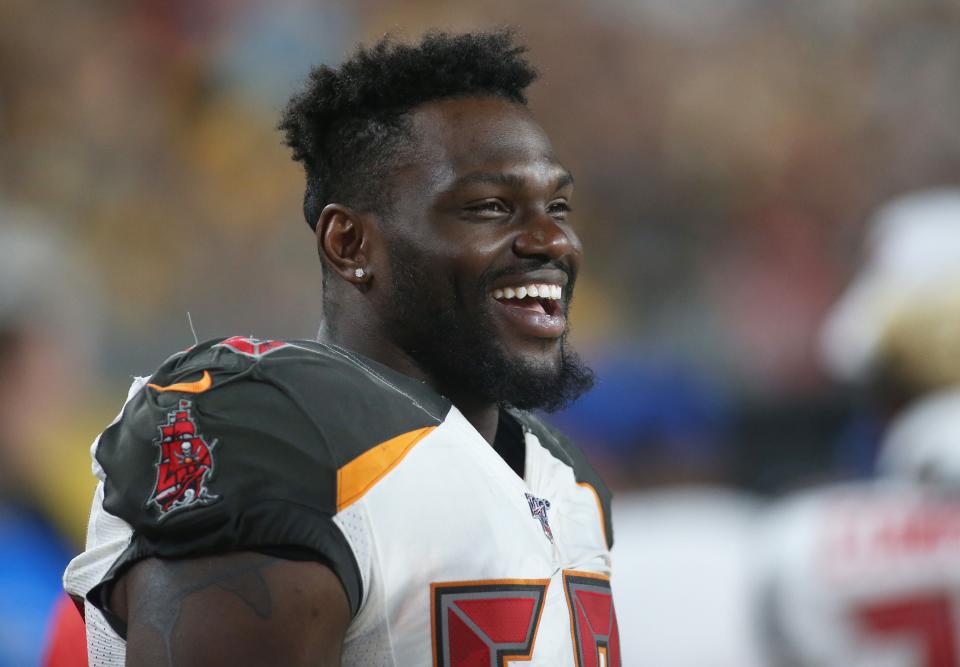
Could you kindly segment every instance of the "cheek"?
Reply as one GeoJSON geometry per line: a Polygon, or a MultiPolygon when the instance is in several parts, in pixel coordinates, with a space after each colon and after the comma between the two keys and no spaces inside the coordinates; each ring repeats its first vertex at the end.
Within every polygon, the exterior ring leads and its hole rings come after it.
{"type": "Polygon", "coordinates": [[[389,244],[395,259],[403,261],[405,272],[414,271],[423,274],[415,277],[419,284],[429,284],[429,293],[440,298],[452,289],[454,298],[468,303],[474,301],[478,293],[484,292],[483,283],[485,276],[491,269],[507,264],[511,253],[513,235],[507,233],[501,224],[470,224],[461,220],[443,219],[429,219],[416,226],[411,225],[401,238],[392,239],[389,244]]]}
{"type": "Polygon", "coordinates": [[[511,246],[512,238],[509,234],[505,234],[502,226],[496,223],[482,224],[470,224],[461,222],[437,233],[433,239],[439,252],[461,264],[479,264],[493,259],[511,246]]]}
{"type": "Polygon", "coordinates": [[[564,230],[570,242],[572,249],[572,255],[578,263],[581,259],[583,254],[583,247],[579,237],[575,231],[571,227],[567,226],[564,230]]]}
{"type": "Polygon", "coordinates": [[[442,268],[443,273],[453,278],[462,294],[477,290],[480,286],[485,273],[502,262],[502,258],[510,253],[511,241],[502,234],[493,229],[472,229],[467,233],[434,238],[429,251],[424,255],[429,256],[429,263],[442,268]]]}
{"type": "Polygon", "coordinates": [[[510,243],[501,239],[474,238],[464,243],[456,259],[456,273],[462,295],[475,295],[479,297],[486,297],[487,289],[492,276],[496,274],[496,269],[501,269],[510,264],[512,255],[510,243]]]}

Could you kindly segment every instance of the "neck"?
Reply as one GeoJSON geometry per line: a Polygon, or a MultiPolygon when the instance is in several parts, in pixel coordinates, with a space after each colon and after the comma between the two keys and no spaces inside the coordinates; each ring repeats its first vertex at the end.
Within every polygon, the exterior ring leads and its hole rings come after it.
{"type": "Polygon", "coordinates": [[[318,334],[318,341],[345,348],[378,362],[400,373],[424,382],[436,392],[450,400],[487,442],[493,444],[499,421],[499,408],[497,404],[484,399],[480,399],[470,392],[457,387],[448,386],[422,368],[411,356],[388,340],[374,332],[373,327],[342,327],[330,328],[325,321],[318,334]]]}

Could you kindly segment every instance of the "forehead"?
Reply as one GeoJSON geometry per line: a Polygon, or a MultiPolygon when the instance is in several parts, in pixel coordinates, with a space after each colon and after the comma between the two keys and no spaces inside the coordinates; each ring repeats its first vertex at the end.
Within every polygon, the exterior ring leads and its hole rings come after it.
{"type": "Polygon", "coordinates": [[[420,172],[419,176],[440,187],[472,172],[489,171],[516,173],[531,170],[542,172],[562,169],[555,158],[547,135],[524,106],[494,97],[467,97],[430,102],[420,106],[409,114],[413,140],[411,159],[406,166],[420,172]]]}

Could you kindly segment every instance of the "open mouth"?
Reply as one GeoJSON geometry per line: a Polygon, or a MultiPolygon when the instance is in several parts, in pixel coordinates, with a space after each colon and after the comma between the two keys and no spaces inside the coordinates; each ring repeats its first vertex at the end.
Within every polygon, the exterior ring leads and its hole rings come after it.
{"type": "Polygon", "coordinates": [[[561,315],[562,286],[554,284],[532,284],[523,286],[500,288],[491,291],[491,296],[498,301],[507,305],[518,307],[553,316],[561,315]]]}
{"type": "Polygon", "coordinates": [[[500,304],[505,307],[502,312],[525,333],[537,337],[553,338],[562,335],[566,327],[566,319],[562,308],[563,288],[560,284],[538,283],[491,289],[490,296],[500,304]]]}

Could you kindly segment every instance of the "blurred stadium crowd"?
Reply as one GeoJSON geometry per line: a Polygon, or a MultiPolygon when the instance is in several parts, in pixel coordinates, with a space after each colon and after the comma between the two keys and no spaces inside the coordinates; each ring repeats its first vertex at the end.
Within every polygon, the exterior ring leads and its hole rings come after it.
{"type": "MultiPolygon", "coordinates": [[[[301,177],[275,130],[279,109],[313,62],[337,63],[354,45],[390,33],[413,39],[430,27],[459,30],[515,25],[544,78],[532,88],[531,106],[578,180],[574,216],[587,253],[573,316],[575,340],[599,372],[597,389],[555,419],[578,438],[629,508],[616,539],[637,554],[617,560],[647,571],[703,564],[690,554],[713,553],[717,581],[732,587],[747,567],[741,540],[761,503],[812,485],[872,477],[888,417],[919,395],[959,382],[960,302],[956,299],[960,206],[945,206],[943,234],[914,242],[912,230],[886,241],[877,209],[905,193],[960,183],[960,4],[944,0],[809,0],[799,3],[752,0],[625,0],[456,3],[441,1],[94,0],[89,2],[5,0],[0,6],[0,497],[0,586],[17,607],[0,606],[0,666],[35,664],[63,565],[81,542],[94,479],[88,475],[87,445],[116,412],[126,382],[192,342],[188,311],[199,336],[313,337],[319,322],[319,278],[312,238],[300,215],[301,177]],[[828,311],[855,277],[857,289],[894,306],[845,315],[868,333],[825,327],[828,311]],[[897,382],[852,367],[863,335],[875,336],[871,354],[897,382]],[[902,296],[917,274],[932,275],[922,299],[902,296]]],[[[654,619],[636,616],[637,635],[649,629],[646,658],[664,667],[762,665],[761,658],[715,648],[748,633],[749,614],[731,601],[702,612],[713,662],[666,646],[672,635],[653,630],[654,619]]],[[[645,581],[633,606],[711,593],[706,577],[676,582],[668,590],[645,581]]]]}

